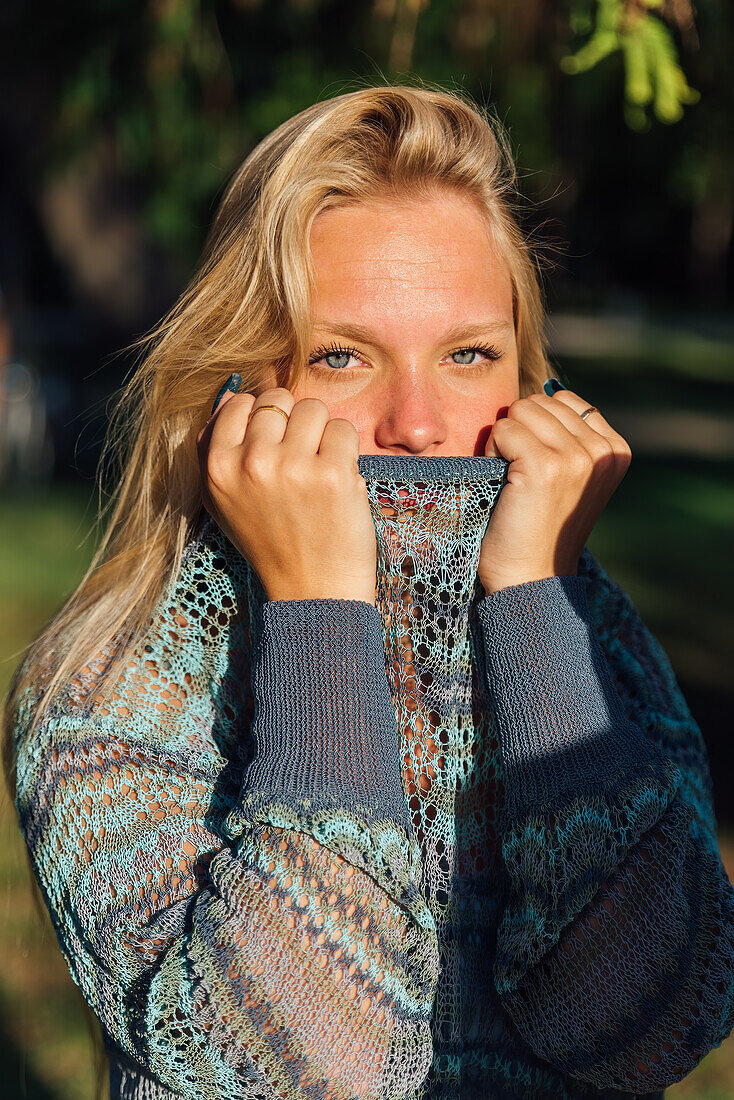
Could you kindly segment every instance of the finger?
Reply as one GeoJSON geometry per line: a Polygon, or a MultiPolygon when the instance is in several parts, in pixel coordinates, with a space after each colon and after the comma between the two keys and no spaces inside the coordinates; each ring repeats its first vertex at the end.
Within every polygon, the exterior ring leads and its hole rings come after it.
{"type": "Polygon", "coordinates": [[[323,434],[329,420],[328,408],[322,400],[314,398],[303,398],[293,404],[286,432],[282,440],[285,451],[300,454],[315,455],[319,450],[323,434]]]}
{"type": "Polygon", "coordinates": [[[237,446],[241,444],[245,433],[248,415],[255,401],[255,396],[246,392],[231,395],[222,399],[215,413],[206,426],[205,430],[208,434],[209,448],[228,448],[237,446]]]}
{"type": "Polygon", "coordinates": [[[485,454],[490,455],[489,447],[493,448],[491,452],[494,456],[506,459],[511,462],[520,457],[532,456],[544,450],[542,443],[530,428],[516,419],[503,418],[498,420],[493,424],[491,434],[486,446],[485,454]]]}
{"type": "Polygon", "coordinates": [[[254,416],[255,411],[263,405],[275,405],[290,416],[295,404],[295,398],[288,389],[281,387],[267,389],[259,394],[252,404],[247,417],[240,440],[246,448],[258,443],[281,443],[289,424],[281,413],[273,409],[267,409],[254,416]]]}
{"type": "Polygon", "coordinates": [[[235,396],[250,396],[252,402],[255,398],[251,395],[237,395],[233,390],[226,390],[224,394],[219,401],[215,410],[211,415],[197,436],[197,446],[205,451],[208,450],[215,423],[224,406],[235,396]]]}
{"type": "Polygon", "coordinates": [[[554,404],[555,398],[538,395],[532,395],[526,399],[518,402],[516,406],[511,408],[511,415],[529,426],[543,443],[554,450],[567,451],[569,447],[579,448],[594,460],[604,456],[612,456],[616,451],[610,439],[586,426],[585,422],[568,405],[554,404]]]}
{"type": "Polygon", "coordinates": [[[319,448],[320,455],[336,463],[351,462],[356,464],[359,453],[360,439],[358,431],[350,420],[343,418],[333,418],[328,421],[324,429],[319,448]]]}
{"type": "Polygon", "coordinates": [[[598,408],[582,421],[580,414],[590,407],[591,403],[571,390],[560,390],[552,397],[542,394],[533,394],[530,399],[546,407],[562,420],[574,434],[588,439],[583,429],[586,429],[604,437],[617,449],[624,451],[629,449],[627,442],[606,420],[598,408]]]}
{"type": "Polygon", "coordinates": [[[485,444],[485,455],[489,457],[495,457],[500,458],[504,457],[500,452],[493,437],[496,425],[500,420],[506,418],[508,406],[503,406],[497,415],[495,422],[491,425],[490,432],[485,444]]]}
{"type": "Polygon", "coordinates": [[[523,425],[535,438],[538,444],[555,451],[563,451],[571,447],[578,447],[578,443],[568,431],[560,419],[527,398],[515,400],[509,407],[507,419],[510,423],[518,423],[523,425]]]}

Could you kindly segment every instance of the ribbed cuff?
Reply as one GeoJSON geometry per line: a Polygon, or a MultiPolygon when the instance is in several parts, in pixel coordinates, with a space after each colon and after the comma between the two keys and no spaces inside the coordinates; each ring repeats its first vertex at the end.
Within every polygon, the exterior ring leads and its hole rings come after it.
{"type": "Polygon", "coordinates": [[[637,725],[627,720],[608,661],[595,632],[588,606],[586,580],[581,576],[554,576],[502,589],[481,599],[476,607],[484,638],[488,689],[499,738],[505,786],[505,814],[513,819],[533,805],[552,804],[573,795],[609,787],[617,781],[662,760],[662,756],[637,725]]]}
{"type": "Polygon", "coordinates": [[[255,716],[252,729],[256,752],[244,775],[240,799],[280,802],[315,810],[340,808],[394,822],[407,831],[409,820],[399,760],[397,718],[387,677],[381,615],[375,606],[363,601],[326,598],[264,602],[262,635],[254,653],[252,672],[255,716]]]}

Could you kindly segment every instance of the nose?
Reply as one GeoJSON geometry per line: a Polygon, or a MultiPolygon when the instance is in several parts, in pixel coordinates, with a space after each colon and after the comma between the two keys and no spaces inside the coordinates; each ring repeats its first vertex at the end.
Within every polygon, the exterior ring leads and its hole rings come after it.
{"type": "Polygon", "coordinates": [[[398,454],[430,454],[447,440],[447,426],[442,412],[440,395],[431,381],[411,370],[395,372],[378,397],[378,413],[374,432],[376,445],[388,452],[398,454]]]}

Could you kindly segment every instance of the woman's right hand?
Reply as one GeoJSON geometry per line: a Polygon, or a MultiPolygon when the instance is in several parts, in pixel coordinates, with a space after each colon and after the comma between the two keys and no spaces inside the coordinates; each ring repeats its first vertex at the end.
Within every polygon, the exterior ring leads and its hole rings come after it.
{"type": "Polygon", "coordinates": [[[287,388],[270,388],[259,394],[227,392],[197,438],[204,506],[238,550],[256,570],[269,600],[332,598],[361,600],[376,604],[376,535],[365,482],[358,470],[359,434],[351,421],[331,417],[322,400],[307,397],[297,401],[287,388]],[[252,410],[264,404],[276,404],[290,415],[288,421],[276,410],[264,410],[247,422],[252,410]]]}

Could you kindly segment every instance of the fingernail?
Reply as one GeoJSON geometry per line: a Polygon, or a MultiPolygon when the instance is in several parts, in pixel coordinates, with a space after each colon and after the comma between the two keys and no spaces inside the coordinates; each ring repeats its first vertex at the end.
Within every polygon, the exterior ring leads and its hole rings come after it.
{"type": "Polygon", "coordinates": [[[558,378],[552,377],[543,382],[543,386],[544,390],[547,395],[552,397],[556,392],[567,388],[558,378]]]}
{"type": "Polygon", "coordinates": [[[236,373],[232,373],[222,386],[212,406],[211,414],[213,415],[225,393],[230,390],[236,393],[242,383],[242,378],[236,373]]]}

